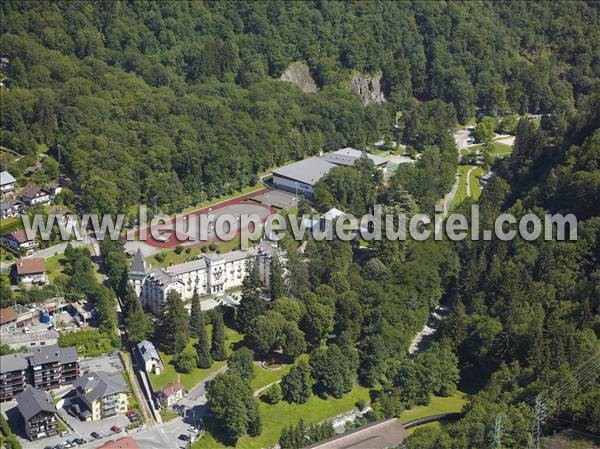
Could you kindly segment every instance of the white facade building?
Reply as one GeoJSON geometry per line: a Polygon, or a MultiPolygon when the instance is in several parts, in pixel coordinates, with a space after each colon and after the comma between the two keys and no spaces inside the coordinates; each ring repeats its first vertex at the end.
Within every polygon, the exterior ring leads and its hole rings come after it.
{"type": "Polygon", "coordinates": [[[223,254],[203,254],[197,259],[180,264],[170,266],[165,269],[148,267],[142,254],[139,250],[134,258],[129,274],[129,278],[144,307],[154,313],[159,313],[166,297],[171,290],[177,291],[184,300],[191,299],[195,289],[200,295],[209,294],[218,294],[227,290],[240,287],[247,273],[247,261],[249,260],[256,264],[261,281],[266,287],[270,283],[270,261],[274,256],[285,259],[285,252],[271,243],[262,242],[255,247],[245,250],[238,250],[223,254]]]}

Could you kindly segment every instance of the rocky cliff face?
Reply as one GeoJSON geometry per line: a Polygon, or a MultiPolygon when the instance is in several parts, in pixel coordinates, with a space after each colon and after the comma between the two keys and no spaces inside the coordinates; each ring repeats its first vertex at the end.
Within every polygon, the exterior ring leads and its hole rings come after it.
{"type": "Polygon", "coordinates": [[[310,74],[308,66],[304,63],[300,62],[291,63],[282,75],[280,79],[282,80],[291,82],[299,87],[306,93],[313,93],[317,91],[317,86],[310,74]]]}
{"type": "Polygon", "coordinates": [[[365,105],[371,103],[381,103],[385,101],[385,98],[381,88],[381,75],[370,76],[359,74],[353,74],[350,83],[350,88],[361,97],[365,105]]]}

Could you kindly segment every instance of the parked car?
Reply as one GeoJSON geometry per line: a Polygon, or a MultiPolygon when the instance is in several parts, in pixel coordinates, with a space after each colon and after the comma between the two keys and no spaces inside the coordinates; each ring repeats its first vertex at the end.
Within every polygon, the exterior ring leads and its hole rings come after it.
{"type": "Polygon", "coordinates": [[[137,422],[141,420],[141,416],[136,413],[134,413],[128,417],[129,419],[132,423],[137,422]]]}
{"type": "Polygon", "coordinates": [[[60,436],[62,437],[70,435],[70,431],[66,430],[62,432],[60,432],[60,436]]]}
{"type": "Polygon", "coordinates": [[[90,434],[93,438],[97,439],[101,438],[99,434],[97,432],[93,432],[90,434]]]}
{"type": "Polygon", "coordinates": [[[55,447],[54,445],[54,449],[65,449],[65,446],[61,443],[57,444],[55,447]]]}
{"type": "Polygon", "coordinates": [[[135,414],[137,413],[133,410],[129,410],[124,414],[128,417],[135,414]]]}
{"type": "Polygon", "coordinates": [[[45,446],[44,449],[54,449],[54,447],[52,446],[45,446]]]}
{"type": "Polygon", "coordinates": [[[62,442],[62,445],[67,448],[71,448],[72,446],[72,445],[69,441],[65,440],[66,441],[62,442]]]}
{"type": "Polygon", "coordinates": [[[198,432],[198,429],[193,426],[191,426],[187,429],[189,432],[196,433],[198,432]]]}
{"type": "Polygon", "coordinates": [[[123,430],[119,427],[115,425],[114,425],[109,429],[115,433],[121,433],[123,430]]]}
{"type": "Polygon", "coordinates": [[[190,437],[188,435],[184,434],[180,434],[178,438],[183,441],[189,441],[190,439],[190,437]]]}
{"type": "Polygon", "coordinates": [[[87,442],[86,441],[86,440],[82,438],[75,438],[77,439],[72,440],[76,442],[76,444],[81,445],[87,442]]]}

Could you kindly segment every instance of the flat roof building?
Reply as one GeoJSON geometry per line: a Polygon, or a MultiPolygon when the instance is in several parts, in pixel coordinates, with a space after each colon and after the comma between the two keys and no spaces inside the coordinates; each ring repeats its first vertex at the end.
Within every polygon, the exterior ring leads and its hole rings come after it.
{"type": "Polygon", "coordinates": [[[329,172],[336,165],[317,157],[312,157],[273,170],[273,183],[275,187],[284,190],[298,194],[313,195],[315,184],[329,172]]]}

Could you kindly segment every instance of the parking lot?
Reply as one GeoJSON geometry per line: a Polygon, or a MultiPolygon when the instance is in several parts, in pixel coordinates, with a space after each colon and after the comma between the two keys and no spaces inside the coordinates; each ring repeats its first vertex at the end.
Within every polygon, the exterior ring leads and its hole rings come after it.
{"type": "Polygon", "coordinates": [[[123,373],[125,370],[123,365],[121,359],[118,354],[113,354],[115,355],[110,355],[85,359],[80,359],[80,372],[83,373],[89,371],[102,371],[111,374],[119,372],[123,373]]]}

